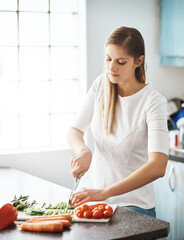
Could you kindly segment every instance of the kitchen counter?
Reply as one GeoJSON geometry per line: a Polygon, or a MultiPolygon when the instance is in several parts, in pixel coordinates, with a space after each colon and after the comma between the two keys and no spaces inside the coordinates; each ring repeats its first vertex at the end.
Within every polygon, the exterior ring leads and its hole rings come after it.
{"type": "Polygon", "coordinates": [[[169,154],[169,160],[177,161],[180,162],[184,163],[184,150],[183,152],[172,149],[170,149],[169,154]]]}
{"type": "MultiPolygon", "coordinates": [[[[127,240],[136,239],[154,239],[168,236],[169,229],[169,223],[135,212],[129,210],[118,206],[113,216],[108,223],[73,223],[69,230],[65,230],[61,233],[43,233],[20,231],[14,223],[8,228],[0,232],[0,240],[48,240],[62,238],[66,240],[79,240],[86,239],[84,240],[113,239],[129,239],[127,240]]],[[[0,198],[0,206],[12,200],[16,194],[18,196],[21,194],[30,196],[30,200],[34,199],[41,203],[45,202],[48,203],[58,203],[62,201],[68,201],[71,190],[53,183],[47,181],[26,173],[12,168],[0,168],[0,187],[1,191],[0,198]]]]}

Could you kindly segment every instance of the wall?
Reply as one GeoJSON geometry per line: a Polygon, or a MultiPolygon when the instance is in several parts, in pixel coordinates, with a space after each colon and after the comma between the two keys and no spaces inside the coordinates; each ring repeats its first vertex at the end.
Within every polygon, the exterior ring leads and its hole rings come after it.
{"type": "MultiPolygon", "coordinates": [[[[87,0],[87,81],[88,89],[96,76],[102,72],[103,68],[103,45],[108,34],[116,28],[122,25],[134,27],[140,30],[145,40],[146,48],[147,76],[148,82],[151,82],[155,88],[168,98],[175,97],[184,97],[184,68],[165,67],[159,66],[159,27],[158,14],[159,16],[158,0],[87,0]]],[[[73,183],[73,179],[71,175],[69,163],[72,155],[71,151],[67,150],[61,151],[42,152],[34,153],[28,153],[4,155],[0,154],[0,166],[9,166],[17,168],[49,180],[67,187],[72,187],[73,183]]],[[[93,143],[90,136],[89,139],[89,146],[93,149],[93,143]]]]}
{"type": "MultiPolygon", "coordinates": [[[[28,153],[22,153],[14,154],[16,153],[8,154],[1,154],[0,157],[0,167],[7,166],[9,166],[26,172],[42,178],[58,184],[69,188],[72,188],[73,184],[73,178],[70,172],[70,160],[72,156],[72,154],[70,150],[55,150],[51,151],[40,152],[28,153]]],[[[11,180],[14,181],[14,179],[11,180]]]]}
{"type": "Polygon", "coordinates": [[[140,1],[132,0],[87,0],[87,59],[88,87],[90,86],[95,77],[103,71],[103,48],[105,40],[110,32],[121,25],[137,28],[142,34],[145,40],[146,52],[147,74],[147,82],[151,82],[154,87],[162,94],[168,98],[177,97],[184,97],[184,68],[170,67],[164,67],[159,65],[159,9],[158,0],[138,0],[140,1]]]}

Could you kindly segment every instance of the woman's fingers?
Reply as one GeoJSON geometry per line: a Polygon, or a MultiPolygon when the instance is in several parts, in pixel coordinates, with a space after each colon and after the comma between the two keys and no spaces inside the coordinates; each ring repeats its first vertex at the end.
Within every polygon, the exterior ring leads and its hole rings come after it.
{"type": "Polygon", "coordinates": [[[86,171],[82,171],[79,176],[79,180],[86,172],[86,171]]]}
{"type": "Polygon", "coordinates": [[[76,155],[72,157],[70,165],[71,165],[71,169],[72,168],[75,166],[77,157],[79,156],[77,155],[76,155]]]}
{"type": "Polygon", "coordinates": [[[73,177],[76,178],[77,174],[79,179],[84,175],[86,171],[85,171],[80,168],[75,168],[77,169],[72,170],[72,172],[71,172],[73,177]],[[79,175],[78,176],[78,174],[79,174],[79,175]]]}
{"type": "Polygon", "coordinates": [[[81,178],[89,168],[91,163],[92,158],[92,154],[90,150],[89,149],[84,151],[82,151],[78,154],[76,155],[72,158],[70,163],[72,171],[72,175],[75,177],[77,173],[83,172],[83,174],[80,174],[79,178],[81,178]]]}
{"type": "Polygon", "coordinates": [[[73,207],[75,207],[75,208],[85,203],[89,202],[88,198],[84,198],[84,199],[79,201],[76,203],[75,204],[73,207]]]}
{"type": "Polygon", "coordinates": [[[71,205],[76,207],[86,202],[90,201],[90,198],[87,191],[84,189],[78,192],[73,194],[72,197],[71,201],[71,205]]]}
{"type": "Polygon", "coordinates": [[[73,207],[76,207],[86,202],[93,201],[103,201],[107,199],[108,197],[107,192],[105,188],[101,189],[86,189],[84,188],[80,190],[80,191],[73,194],[71,199],[71,203],[73,207]]]}

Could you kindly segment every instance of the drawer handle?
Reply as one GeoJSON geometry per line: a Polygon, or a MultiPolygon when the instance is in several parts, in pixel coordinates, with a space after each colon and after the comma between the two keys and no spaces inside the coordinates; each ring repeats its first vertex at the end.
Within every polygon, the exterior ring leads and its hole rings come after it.
{"type": "Polygon", "coordinates": [[[174,192],[176,184],[176,178],[174,166],[172,165],[169,172],[169,186],[172,192],[174,192]],[[172,185],[172,182],[172,175],[174,180],[172,185]]]}

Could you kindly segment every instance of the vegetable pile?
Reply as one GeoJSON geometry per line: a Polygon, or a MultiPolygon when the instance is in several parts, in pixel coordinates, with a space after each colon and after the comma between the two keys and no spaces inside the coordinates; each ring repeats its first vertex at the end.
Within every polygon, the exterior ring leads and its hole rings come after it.
{"type": "Polygon", "coordinates": [[[23,196],[21,195],[18,197],[15,195],[13,200],[11,201],[13,205],[13,206],[17,208],[17,210],[25,212],[28,215],[50,215],[69,214],[73,214],[73,209],[71,209],[70,204],[69,206],[66,202],[62,202],[55,205],[50,204],[52,203],[46,204],[45,202],[42,204],[41,205],[36,202],[36,200],[34,200],[31,202],[28,200],[29,196],[23,196]]]}
{"type": "Polygon", "coordinates": [[[77,207],[74,211],[75,215],[79,218],[90,218],[97,219],[108,218],[112,217],[113,213],[113,211],[112,207],[106,204],[100,204],[90,205],[84,204],[80,207],[77,207]]]}
{"type": "Polygon", "coordinates": [[[14,222],[17,218],[18,213],[17,210],[12,204],[8,203],[4,205],[0,208],[0,230],[3,230],[4,229],[14,222]]]}
{"type": "Polygon", "coordinates": [[[26,231],[46,232],[62,232],[63,230],[63,228],[69,228],[71,225],[71,215],[69,214],[61,214],[63,215],[51,216],[41,216],[33,217],[26,221],[20,224],[20,229],[26,231]]]}

